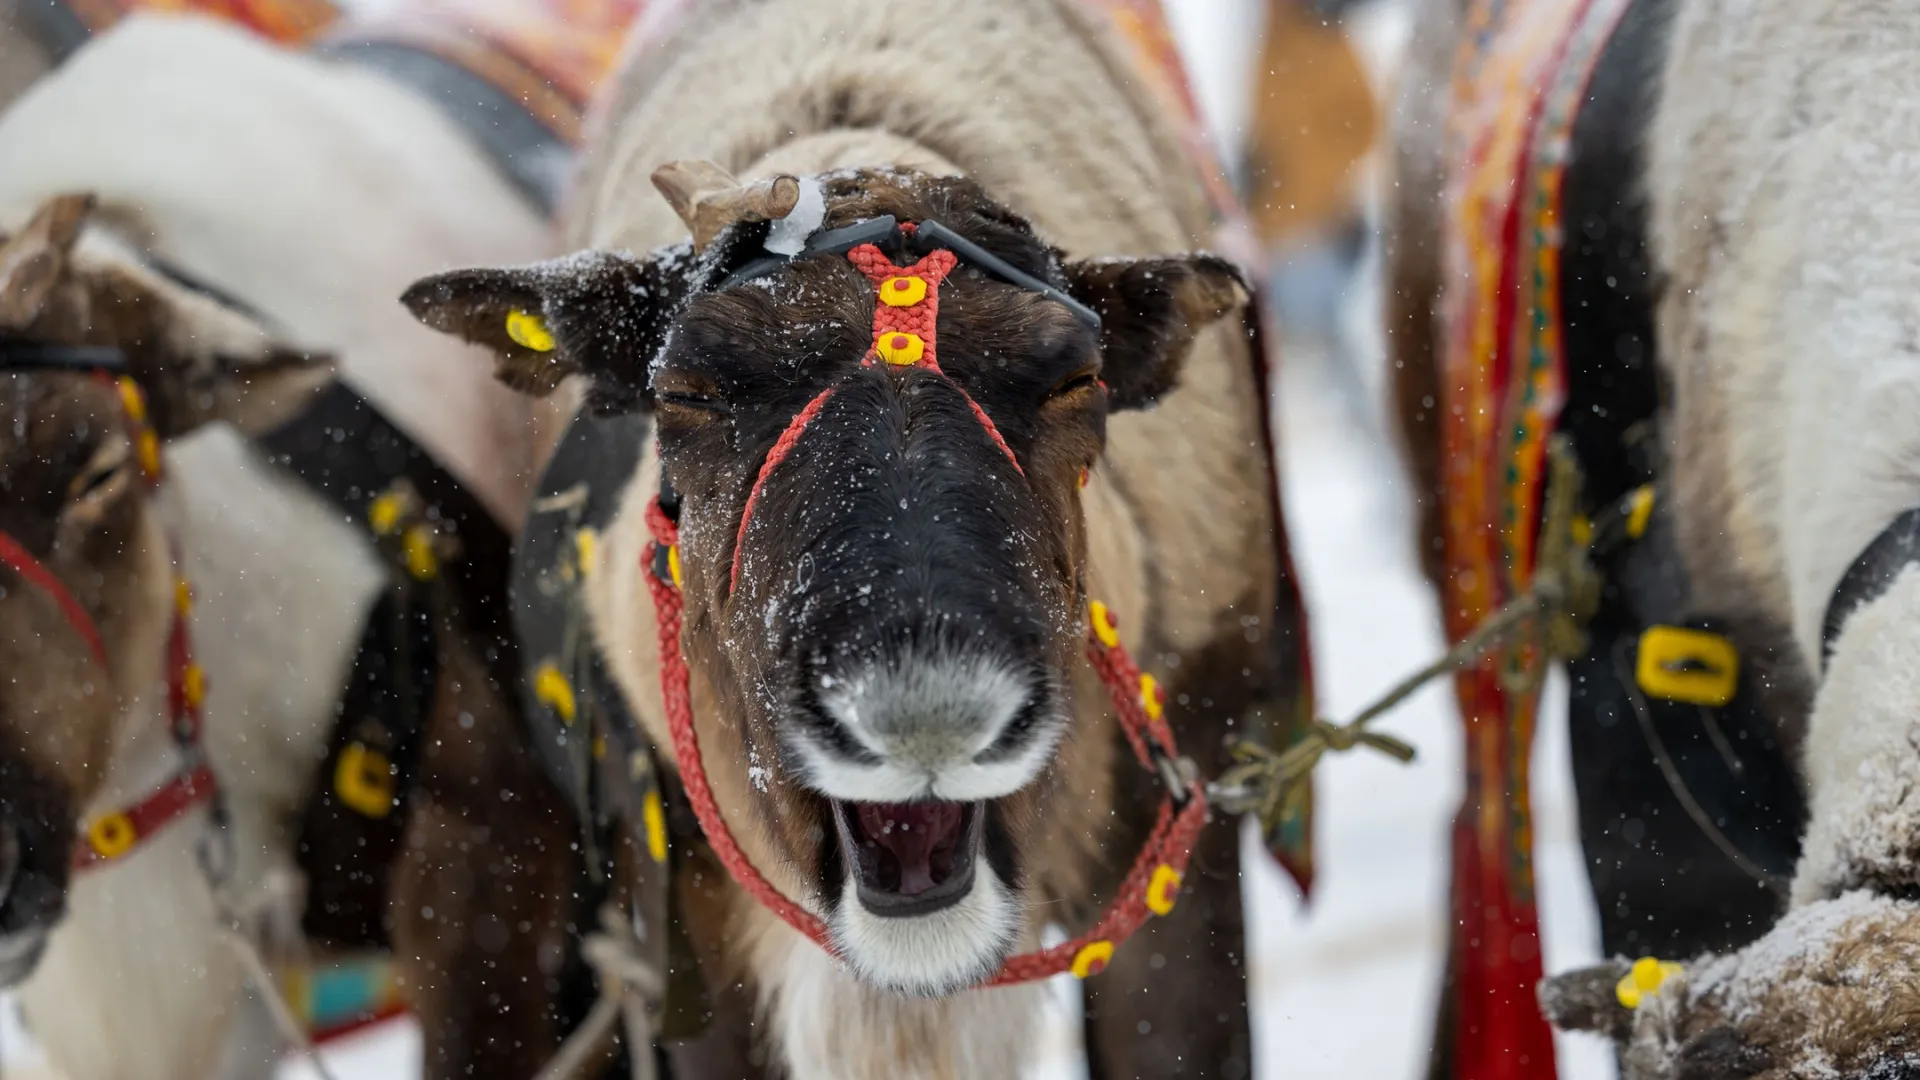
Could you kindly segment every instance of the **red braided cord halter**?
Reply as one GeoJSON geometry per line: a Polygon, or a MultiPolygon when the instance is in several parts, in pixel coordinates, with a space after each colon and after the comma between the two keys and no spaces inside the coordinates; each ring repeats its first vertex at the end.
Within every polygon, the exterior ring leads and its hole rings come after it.
{"type": "MultiPolygon", "coordinates": [[[[127,807],[97,817],[75,842],[70,865],[75,873],[94,869],[128,854],[141,843],[216,794],[217,780],[200,751],[203,674],[194,663],[187,619],[188,593],[184,582],[175,581],[172,618],[166,648],[166,697],[171,738],[188,753],[188,762],[167,783],[127,807]]],[[[109,667],[102,633],[93,617],[54,573],[11,535],[0,529],[0,562],[54,601],[103,670],[109,667]]],[[[149,424],[144,396],[131,378],[113,379],[143,482],[152,489],[162,480],[157,438],[149,424]]]]}
{"type": "MultiPolygon", "coordinates": [[[[644,571],[656,612],[663,698],[674,755],[690,803],[714,852],[736,883],[765,907],[828,952],[838,955],[824,922],[769,883],[750,862],[723,819],[706,774],[690,698],[690,675],[681,647],[683,597],[674,585],[649,569],[644,571]]],[[[1090,946],[1121,944],[1151,917],[1155,877],[1166,867],[1176,883],[1185,870],[1193,845],[1208,816],[1204,785],[1196,780],[1190,783],[1184,807],[1169,794],[1163,797],[1155,825],[1115,897],[1093,928],[1065,944],[1012,957],[982,986],[1002,986],[1043,979],[1076,968],[1076,962],[1090,946]]],[[[1089,631],[1088,658],[1108,688],[1127,737],[1143,767],[1156,771],[1155,748],[1174,759],[1175,746],[1169,724],[1147,716],[1138,670],[1121,644],[1106,645],[1095,627],[1089,631]]],[[[656,499],[647,504],[646,518],[653,540],[642,566],[660,566],[659,553],[678,546],[678,528],[656,499]]],[[[1087,965],[1086,975],[1105,967],[1103,958],[1087,965]]]]}
{"type": "Polygon", "coordinates": [[[5,531],[0,531],[0,564],[9,567],[27,583],[43,592],[58,606],[69,623],[87,645],[91,654],[103,669],[108,663],[102,636],[94,620],[55,574],[21,544],[5,531]]]}
{"type": "MultiPolygon", "coordinates": [[[[1084,977],[1104,968],[1113,948],[1130,936],[1154,914],[1169,911],[1196,838],[1208,815],[1203,783],[1188,780],[1184,805],[1170,791],[1162,799],[1154,826],[1112,902],[1089,932],[1059,946],[1011,957],[983,986],[1001,986],[1043,979],[1070,970],[1084,977]]],[[[735,882],[769,910],[830,953],[837,953],[824,921],[784,895],[758,872],[728,829],[711,790],[699,744],[690,697],[690,675],[682,652],[683,600],[677,583],[648,568],[644,573],[656,609],[663,695],[673,751],[690,803],[714,851],[735,882]]],[[[871,243],[850,250],[847,257],[876,288],[873,339],[862,365],[918,366],[941,376],[936,339],[939,286],[958,263],[952,251],[935,250],[904,269],[871,243]]],[[[1178,760],[1170,726],[1159,719],[1157,698],[1150,716],[1147,697],[1157,692],[1132,662],[1103,607],[1094,607],[1087,657],[1108,689],[1130,746],[1142,766],[1159,774],[1162,761],[1178,760]]],[[[788,424],[758,469],[738,526],[730,573],[730,590],[736,589],[748,527],[770,472],[788,458],[834,392],[831,387],[815,396],[788,424]]],[[[647,506],[646,519],[653,540],[643,567],[674,566],[678,527],[656,498],[647,506]]],[[[1021,476],[1025,471],[986,412],[961,388],[976,418],[1021,476]]]]}

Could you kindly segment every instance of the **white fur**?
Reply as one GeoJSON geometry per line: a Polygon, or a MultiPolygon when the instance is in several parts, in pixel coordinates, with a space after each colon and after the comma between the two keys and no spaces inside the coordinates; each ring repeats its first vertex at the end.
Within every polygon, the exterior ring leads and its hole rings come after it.
{"type": "MultiPolygon", "coordinates": [[[[14,225],[45,196],[76,189],[100,193],[104,215],[169,262],[242,298],[299,340],[335,351],[345,377],[444,461],[511,529],[523,511],[537,436],[526,403],[493,384],[486,356],[418,326],[395,299],[415,277],[454,266],[527,261],[546,252],[545,229],[466,138],[425,102],[379,76],[285,52],[208,19],[137,16],[104,35],[0,118],[0,220],[14,225]]],[[[304,794],[379,575],[371,552],[334,511],[255,461],[229,430],[208,430],[170,448],[163,509],[196,594],[195,647],[208,672],[207,743],[233,811],[240,897],[265,887],[290,866],[290,823],[304,794]]],[[[212,907],[191,852],[204,820],[194,815],[120,863],[80,878],[70,894],[70,914],[20,998],[38,1038],[63,1071],[86,1080],[171,1080],[268,1072],[258,1016],[239,994],[239,970],[212,935],[212,907]]],[[[130,706],[95,813],[153,789],[177,764],[150,694],[130,706]]]]}
{"type": "Polygon", "coordinates": [[[1035,693],[1030,680],[990,658],[939,657],[897,661],[844,680],[823,679],[820,695],[825,710],[861,745],[882,760],[873,766],[850,761],[801,734],[790,742],[803,764],[808,784],[829,797],[855,801],[904,802],[925,799],[964,801],[997,798],[1019,790],[1037,774],[1050,757],[1065,723],[1060,716],[1038,726],[1016,755],[1001,761],[979,761],[1035,693]]]}
{"type": "Polygon", "coordinates": [[[396,299],[415,278],[452,267],[520,262],[550,246],[545,228],[472,144],[425,100],[375,74],[277,49],[235,28],[202,18],[135,16],[92,43],[0,118],[0,222],[16,223],[47,195],[94,190],[108,212],[129,217],[140,241],[180,267],[268,312],[295,340],[335,351],[344,376],[437,455],[507,524],[517,522],[531,489],[535,434],[527,401],[493,382],[487,355],[419,325],[396,299]]]}
{"type": "Polygon", "coordinates": [[[1833,662],[1819,693],[1811,723],[1805,764],[1811,797],[1810,824],[1795,885],[1796,902],[1824,899],[1863,884],[1920,884],[1920,708],[1920,567],[1909,567],[1885,594],[1857,611],[1838,640],[1833,662]]]}
{"type": "Polygon", "coordinates": [[[764,954],[758,966],[780,972],[771,1002],[773,1031],[784,1051],[789,1080],[951,1080],[1022,1076],[1049,1000],[1045,984],[979,991],[939,999],[907,999],[865,986],[832,957],[782,924],[759,950],[764,954]],[[953,1038],[956,1032],[971,1033],[971,1038],[953,1038]]]}
{"type": "Polygon", "coordinates": [[[974,885],[955,905],[930,914],[908,917],[884,917],[867,910],[855,897],[855,878],[849,872],[842,891],[844,899],[830,923],[834,938],[850,965],[870,982],[916,994],[945,994],[961,989],[991,974],[1009,953],[1021,930],[1022,916],[1009,891],[982,854],[976,857],[974,885]]]}
{"type": "MultiPolygon", "coordinates": [[[[1920,503],[1920,197],[1920,117],[1905,105],[1920,94],[1920,19],[1899,0],[1708,0],[1681,5],[1650,145],[1651,240],[1670,281],[1660,315],[1663,359],[1673,377],[1676,503],[1706,608],[1759,610],[1793,631],[1806,673],[1820,677],[1821,627],[1831,591],[1860,550],[1901,511],[1920,503]]],[[[1806,763],[1813,815],[1796,895],[1802,901],[1829,894],[1863,858],[1897,871],[1920,840],[1905,800],[1920,749],[1909,741],[1920,661],[1920,584],[1909,574],[1888,595],[1858,611],[1841,637],[1810,723],[1806,763]]]]}

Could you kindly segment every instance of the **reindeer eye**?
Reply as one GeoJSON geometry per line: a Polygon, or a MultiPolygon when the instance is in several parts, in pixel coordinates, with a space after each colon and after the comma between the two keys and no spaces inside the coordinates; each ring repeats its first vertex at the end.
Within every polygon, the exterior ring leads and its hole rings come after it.
{"type": "Polygon", "coordinates": [[[76,504],[99,501],[116,494],[126,486],[125,481],[130,477],[133,463],[124,447],[117,447],[100,453],[69,485],[69,502],[76,504]]]}
{"type": "Polygon", "coordinates": [[[701,392],[670,390],[657,392],[656,396],[658,404],[717,414],[731,414],[731,408],[729,404],[718,396],[701,392]]]}
{"type": "Polygon", "coordinates": [[[1053,388],[1048,395],[1050,400],[1062,398],[1096,386],[1098,382],[1097,372],[1083,371],[1072,376],[1053,388]]]}

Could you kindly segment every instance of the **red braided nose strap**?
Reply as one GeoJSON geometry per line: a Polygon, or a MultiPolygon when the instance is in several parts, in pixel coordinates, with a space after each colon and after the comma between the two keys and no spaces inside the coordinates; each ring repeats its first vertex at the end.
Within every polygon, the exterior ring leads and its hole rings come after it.
{"type": "Polygon", "coordinates": [[[729,585],[729,592],[736,590],[747,530],[768,475],[791,453],[806,428],[818,414],[835,391],[832,387],[818,394],[793,419],[776,442],[763,462],[749,494],[736,535],[729,585]]]}
{"type": "MultiPolygon", "coordinates": [[[[916,366],[944,376],[937,362],[937,322],[940,285],[957,265],[957,258],[950,250],[935,250],[908,267],[898,267],[880,248],[870,242],[851,249],[846,257],[876,288],[872,343],[861,364],[870,367],[883,360],[890,366],[916,366]]],[[[831,387],[817,395],[793,418],[764,459],[750,491],[736,534],[729,589],[736,589],[748,526],[770,472],[791,454],[801,437],[835,391],[831,387]]],[[[1023,477],[1024,469],[988,415],[964,389],[955,385],[990,438],[1023,477]]],[[[913,227],[909,224],[900,227],[909,234],[913,227]]]]}
{"type": "MultiPolygon", "coordinates": [[[[1114,950],[1152,916],[1170,911],[1195,840],[1208,815],[1203,783],[1182,780],[1188,785],[1184,805],[1164,796],[1153,829],[1112,902],[1092,929],[1061,946],[1011,957],[984,986],[1002,986],[1043,979],[1069,970],[1083,978],[1104,969],[1114,950]]],[[[757,871],[733,837],[718,808],[705,771],[690,700],[689,673],[681,649],[682,597],[676,586],[649,569],[644,572],[656,610],[663,696],[674,755],[691,805],[710,844],[734,881],[773,913],[832,954],[836,951],[823,921],[782,894],[757,871]]],[[[1164,774],[1160,764],[1177,760],[1171,731],[1162,717],[1157,687],[1139,672],[1118,639],[1111,616],[1097,603],[1093,609],[1087,655],[1111,694],[1124,731],[1142,766],[1164,774]]],[[[677,565],[677,527],[655,499],[645,513],[654,544],[647,553],[643,566],[677,565]]]]}
{"type": "Polygon", "coordinates": [[[54,573],[20,543],[4,531],[0,531],[0,564],[9,567],[29,585],[46,594],[58,607],[69,623],[86,644],[93,657],[103,669],[108,663],[102,636],[92,617],[54,573]]]}

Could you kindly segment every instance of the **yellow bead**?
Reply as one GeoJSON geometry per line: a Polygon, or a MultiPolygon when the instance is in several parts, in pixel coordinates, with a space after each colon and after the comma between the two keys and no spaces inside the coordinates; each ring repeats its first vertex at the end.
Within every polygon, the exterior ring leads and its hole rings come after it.
{"type": "Polygon", "coordinates": [[[1689,628],[1655,625],[1641,635],[1635,680],[1646,693],[1664,699],[1711,707],[1726,706],[1736,695],[1740,659],[1734,645],[1722,636],[1689,628]]]}
{"type": "Polygon", "coordinates": [[[921,360],[925,352],[925,341],[918,335],[905,332],[883,332],[876,339],[875,350],[888,364],[899,366],[911,365],[921,360]]]}
{"type": "Polygon", "coordinates": [[[1593,534],[1591,521],[1584,514],[1575,514],[1572,519],[1570,525],[1573,543],[1582,547],[1591,543],[1593,534]]]}
{"type": "Polygon", "coordinates": [[[1149,719],[1157,722],[1162,719],[1164,712],[1161,692],[1157,681],[1152,675],[1143,673],[1139,680],[1142,705],[1149,719]]]}
{"type": "Polygon", "coordinates": [[[139,465],[145,478],[154,482],[160,477],[162,468],[159,439],[151,429],[142,428],[136,436],[136,452],[139,465]]]}
{"type": "Polygon", "coordinates": [[[512,309],[506,317],[506,330],[510,339],[523,347],[538,352],[551,352],[556,346],[555,340],[547,325],[541,317],[520,309],[512,309]]]}
{"type": "Polygon", "coordinates": [[[888,279],[881,285],[880,298],[886,305],[894,307],[908,307],[920,303],[927,295],[927,282],[922,278],[907,276],[896,276],[888,279]]]}
{"type": "Polygon", "coordinates": [[[373,500],[368,509],[368,523],[377,535],[384,536],[393,534],[397,529],[405,509],[406,497],[400,490],[389,490],[373,500]]]}
{"type": "Polygon", "coordinates": [[[395,771],[389,759],[382,753],[356,741],[343,750],[335,771],[335,790],[344,805],[365,817],[380,819],[386,817],[393,808],[396,786],[395,771]]]}
{"type": "Polygon", "coordinates": [[[588,527],[583,527],[575,533],[576,560],[582,576],[591,575],[596,562],[597,550],[597,531],[588,527]]]}
{"type": "Polygon", "coordinates": [[[678,545],[669,545],[668,554],[668,565],[670,578],[675,588],[681,588],[683,583],[682,578],[682,569],[678,545]]]}
{"type": "Polygon", "coordinates": [[[663,863],[667,856],[667,836],[663,804],[657,788],[647,792],[643,799],[642,810],[648,853],[655,863],[663,863]]]}
{"type": "Polygon", "coordinates": [[[144,394],[135,380],[129,377],[122,377],[116,380],[123,408],[129,422],[135,425],[143,425],[147,423],[147,414],[144,394]]]}
{"type": "Polygon", "coordinates": [[[206,690],[205,671],[197,664],[189,663],[182,672],[181,689],[182,696],[187,706],[192,709],[200,708],[204,700],[206,690]]]}
{"type": "Polygon", "coordinates": [[[1146,893],[1145,901],[1149,909],[1157,915],[1165,916],[1173,910],[1182,881],[1182,875],[1167,864],[1160,864],[1155,870],[1146,893]]]}
{"type": "Polygon", "coordinates": [[[1116,625],[1108,608],[1099,601],[1092,601],[1089,606],[1091,622],[1094,634],[1104,647],[1113,648],[1118,646],[1119,638],[1116,625]]]}
{"type": "Polygon", "coordinates": [[[1086,979],[1103,971],[1111,960],[1115,949],[1111,941],[1096,940],[1082,947],[1072,960],[1071,971],[1077,978],[1086,979]]]}
{"type": "Polygon", "coordinates": [[[175,579],[174,597],[176,612],[183,617],[190,614],[192,605],[192,592],[188,583],[183,579],[175,579]]]}
{"type": "Polygon", "coordinates": [[[112,859],[122,856],[134,847],[139,838],[133,822],[127,814],[115,812],[103,816],[92,822],[87,831],[89,845],[96,855],[104,859],[112,859]]]}
{"type": "Polygon", "coordinates": [[[536,699],[554,711],[566,725],[571,725],[575,720],[577,703],[571,686],[555,664],[550,661],[539,665],[534,677],[534,690],[536,699]]]}
{"type": "Polygon", "coordinates": [[[416,580],[427,581],[436,576],[439,568],[438,556],[434,549],[431,532],[426,526],[415,526],[407,531],[403,539],[404,556],[407,569],[416,580]]]}
{"type": "Polygon", "coordinates": [[[1629,537],[1637,539],[1644,535],[1649,523],[1655,500],[1654,489],[1650,484],[1635,490],[1629,497],[1631,501],[1626,527],[1629,537]]]}

